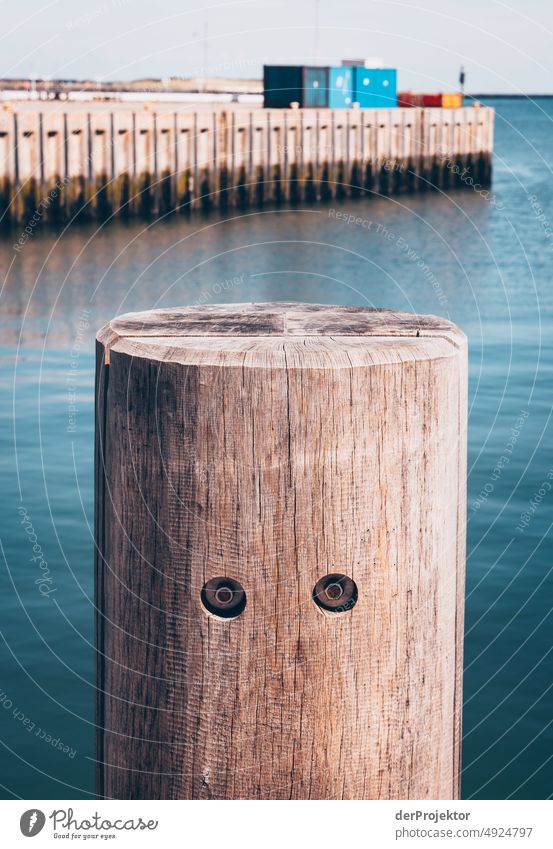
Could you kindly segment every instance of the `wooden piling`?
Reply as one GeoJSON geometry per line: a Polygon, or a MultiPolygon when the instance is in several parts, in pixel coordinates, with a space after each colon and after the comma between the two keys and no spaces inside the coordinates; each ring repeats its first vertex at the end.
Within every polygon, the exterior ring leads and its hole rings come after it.
{"type": "Polygon", "coordinates": [[[98,795],[109,799],[454,799],[459,797],[465,536],[466,338],[453,324],[440,318],[358,308],[276,303],[158,310],[115,318],[99,332],[97,345],[96,544],[98,795]]]}

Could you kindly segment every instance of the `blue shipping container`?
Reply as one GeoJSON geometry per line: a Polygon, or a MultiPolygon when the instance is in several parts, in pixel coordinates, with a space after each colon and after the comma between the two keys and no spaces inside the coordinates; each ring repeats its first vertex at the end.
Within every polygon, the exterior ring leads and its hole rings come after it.
{"type": "Polygon", "coordinates": [[[354,79],[353,68],[345,66],[343,67],[333,67],[329,68],[329,91],[328,104],[330,108],[350,108],[353,100],[353,85],[354,79]]]}
{"type": "Polygon", "coordinates": [[[358,66],[354,68],[354,101],[359,103],[361,108],[376,108],[380,105],[377,93],[378,87],[376,78],[377,74],[377,69],[369,69],[358,66]]]}
{"type": "Polygon", "coordinates": [[[358,102],[361,108],[385,108],[397,106],[397,73],[395,69],[371,69],[360,67],[354,67],[354,101],[358,102]]]}
{"type": "Polygon", "coordinates": [[[397,73],[396,69],[379,69],[376,77],[377,91],[381,101],[381,106],[384,108],[397,107],[397,73]]]}

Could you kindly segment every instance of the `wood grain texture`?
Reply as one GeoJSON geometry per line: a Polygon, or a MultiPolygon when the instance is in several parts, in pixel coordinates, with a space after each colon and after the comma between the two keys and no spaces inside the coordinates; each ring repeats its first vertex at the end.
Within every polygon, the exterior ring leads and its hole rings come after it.
{"type": "Polygon", "coordinates": [[[179,309],[127,315],[114,320],[98,333],[97,484],[98,724],[98,793],[108,798],[297,799],[451,799],[459,796],[466,483],[466,339],[454,325],[440,318],[343,307],[276,303],[179,309]],[[199,596],[204,582],[221,574],[238,580],[248,593],[245,611],[236,619],[222,621],[204,611],[199,596]],[[322,575],[344,572],[357,583],[358,599],[352,610],[325,615],[312,600],[313,587],[322,575]]]}
{"type": "Polygon", "coordinates": [[[40,210],[42,219],[71,221],[76,214],[106,222],[106,208],[114,217],[152,217],[210,207],[258,207],[266,203],[313,202],[338,197],[423,191],[430,189],[490,187],[495,113],[491,107],[362,109],[252,109],[240,104],[210,105],[192,111],[189,104],[156,104],[154,109],[92,102],[84,109],[70,102],[51,109],[41,103],[12,103],[12,108],[0,111],[0,213],[3,220],[25,224],[37,201],[37,176],[41,182],[41,196],[65,180],[61,202],[40,210]]]}

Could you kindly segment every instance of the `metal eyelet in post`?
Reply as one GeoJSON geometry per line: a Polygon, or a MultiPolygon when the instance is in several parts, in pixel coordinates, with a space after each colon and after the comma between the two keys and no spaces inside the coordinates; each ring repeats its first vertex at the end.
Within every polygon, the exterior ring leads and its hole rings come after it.
{"type": "Polygon", "coordinates": [[[203,587],[201,593],[201,601],[206,611],[219,618],[230,619],[238,617],[246,607],[246,592],[239,582],[231,578],[221,576],[210,579],[203,587]]]}
{"type": "Polygon", "coordinates": [[[346,575],[339,573],[332,573],[325,576],[318,581],[314,587],[312,596],[314,601],[320,609],[333,613],[342,613],[352,609],[357,602],[358,594],[357,587],[354,581],[346,575]]]}

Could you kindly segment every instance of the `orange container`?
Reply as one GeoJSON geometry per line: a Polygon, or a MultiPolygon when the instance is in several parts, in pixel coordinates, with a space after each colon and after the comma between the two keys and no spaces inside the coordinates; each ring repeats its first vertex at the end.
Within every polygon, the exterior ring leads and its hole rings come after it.
{"type": "Polygon", "coordinates": [[[442,99],[441,106],[444,108],[459,108],[463,106],[463,95],[459,93],[455,93],[453,94],[442,94],[442,99]]]}

